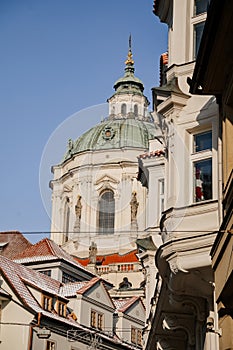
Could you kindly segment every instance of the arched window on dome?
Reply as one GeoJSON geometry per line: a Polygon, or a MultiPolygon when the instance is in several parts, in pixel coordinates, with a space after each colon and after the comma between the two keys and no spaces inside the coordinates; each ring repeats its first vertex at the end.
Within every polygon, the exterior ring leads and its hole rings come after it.
{"type": "Polygon", "coordinates": [[[121,112],[122,116],[126,116],[126,105],[124,102],[121,106],[121,112]]]}
{"type": "Polygon", "coordinates": [[[135,117],[138,117],[138,106],[136,103],[134,106],[134,113],[135,117]]]}
{"type": "Polygon", "coordinates": [[[98,204],[98,230],[100,234],[113,234],[114,232],[115,211],[115,203],[114,194],[112,190],[105,190],[105,191],[101,193],[98,204]]]}
{"type": "Polygon", "coordinates": [[[67,197],[65,202],[64,209],[64,227],[63,225],[64,229],[63,228],[64,232],[64,242],[67,242],[69,238],[69,234],[70,220],[70,211],[69,202],[69,198],[67,197]]]}

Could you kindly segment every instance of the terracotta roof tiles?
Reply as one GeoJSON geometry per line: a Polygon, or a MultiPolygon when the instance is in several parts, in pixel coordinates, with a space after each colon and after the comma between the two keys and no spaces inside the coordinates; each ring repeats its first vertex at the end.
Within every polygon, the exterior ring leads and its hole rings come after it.
{"type": "Polygon", "coordinates": [[[22,252],[26,249],[32,246],[32,243],[29,242],[23,235],[23,234],[18,231],[8,231],[6,232],[0,232],[0,247],[1,255],[10,258],[8,259],[13,259],[22,252]]]}
{"type": "Polygon", "coordinates": [[[161,60],[164,65],[167,65],[168,63],[168,52],[164,53],[160,56],[160,58],[161,60]]]}
{"type": "MultiPolygon", "coordinates": [[[[138,262],[138,259],[136,255],[137,254],[137,250],[134,250],[130,252],[123,255],[121,255],[118,253],[111,254],[107,255],[97,255],[96,260],[97,261],[97,265],[101,265],[101,266],[113,264],[118,263],[129,263],[138,262]]],[[[76,260],[84,266],[87,266],[90,262],[89,258],[83,258],[85,259],[79,258],[75,258],[75,260],[76,260]]]]}
{"type": "MultiPolygon", "coordinates": [[[[61,259],[66,261],[74,265],[79,266],[79,268],[86,270],[83,266],[83,265],[79,263],[77,259],[74,258],[54,242],[48,238],[44,238],[44,239],[29,247],[15,257],[14,260],[19,263],[25,263],[41,261],[47,261],[57,259],[61,259]]],[[[91,274],[90,272],[87,273],[91,274]]]]}
{"type": "Polygon", "coordinates": [[[163,156],[165,155],[165,151],[163,150],[154,150],[156,151],[146,152],[138,156],[140,157],[137,158],[143,159],[157,157],[163,156]]]}

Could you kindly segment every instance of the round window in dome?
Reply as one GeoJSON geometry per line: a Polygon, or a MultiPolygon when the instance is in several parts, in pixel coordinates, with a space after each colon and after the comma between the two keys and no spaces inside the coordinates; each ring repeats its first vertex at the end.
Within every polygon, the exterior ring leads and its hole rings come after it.
{"type": "Polygon", "coordinates": [[[115,132],[112,127],[105,127],[102,133],[104,139],[106,140],[110,140],[115,136],[115,132]]]}

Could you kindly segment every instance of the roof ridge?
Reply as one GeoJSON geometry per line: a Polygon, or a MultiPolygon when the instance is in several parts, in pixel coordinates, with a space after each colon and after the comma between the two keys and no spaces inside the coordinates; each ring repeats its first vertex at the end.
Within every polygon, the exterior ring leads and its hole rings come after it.
{"type": "Polygon", "coordinates": [[[99,277],[94,277],[89,281],[84,281],[86,282],[84,286],[80,288],[77,292],[78,294],[82,294],[88,290],[93,286],[99,281],[101,281],[101,278],[99,277]]]}
{"type": "Polygon", "coordinates": [[[46,244],[48,245],[50,249],[52,254],[56,256],[58,256],[54,249],[53,245],[53,241],[50,239],[46,237],[44,240],[46,240],[46,244]]]}
{"type": "MultiPolygon", "coordinates": [[[[118,311],[123,312],[124,312],[138,300],[140,300],[142,299],[138,296],[133,296],[129,298],[128,297],[125,303],[118,309],[118,311]]],[[[123,302],[124,300],[125,299],[121,300],[123,302]]],[[[117,303],[117,300],[116,301],[117,303]]]]}

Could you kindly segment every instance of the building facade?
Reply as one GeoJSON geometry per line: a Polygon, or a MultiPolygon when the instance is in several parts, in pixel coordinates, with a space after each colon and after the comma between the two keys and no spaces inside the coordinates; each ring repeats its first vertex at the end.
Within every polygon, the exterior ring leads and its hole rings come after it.
{"type": "Polygon", "coordinates": [[[221,330],[221,337],[219,338],[220,350],[233,348],[232,334],[233,330],[232,294],[233,278],[232,239],[233,217],[233,149],[232,145],[233,133],[233,79],[232,60],[233,48],[231,35],[233,28],[233,4],[229,1],[212,0],[209,9],[206,24],[204,30],[201,44],[191,84],[191,92],[202,95],[209,94],[215,95],[219,106],[219,150],[221,154],[220,169],[222,192],[219,198],[219,202],[222,209],[221,214],[221,221],[220,228],[215,241],[211,250],[212,264],[215,276],[216,296],[217,307],[219,318],[219,322],[218,326],[221,330]]]}
{"type": "MultiPolygon", "coordinates": [[[[218,107],[214,96],[198,96],[190,94],[188,80],[192,75],[203,29],[207,14],[208,1],[167,0],[163,1],[155,0],[154,5],[154,14],[168,26],[168,51],[162,58],[162,64],[166,63],[165,69],[161,69],[162,77],[160,86],[152,89],[154,105],[154,117],[159,120],[164,150],[164,208],[160,221],[161,238],[163,243],[157,250],[155,258],[160,277],[158,279],[148,322],[148,335],[146,349],[218,349],[218,343],[217,314],[214,301],[215,296],[213,271],[211,265],[210,251],[216,236],[220,221],[218,201],[220,190],[218,172],[219,164],[218,141],[218,107]],[[163,59],[167,56],[167,62],[163,59]]],[[[153,190],[153,185],[149,178],[148,191],[153,190]]],[[[143,167],[146,168],[148,164],[144,161],[143,167]]]]}

